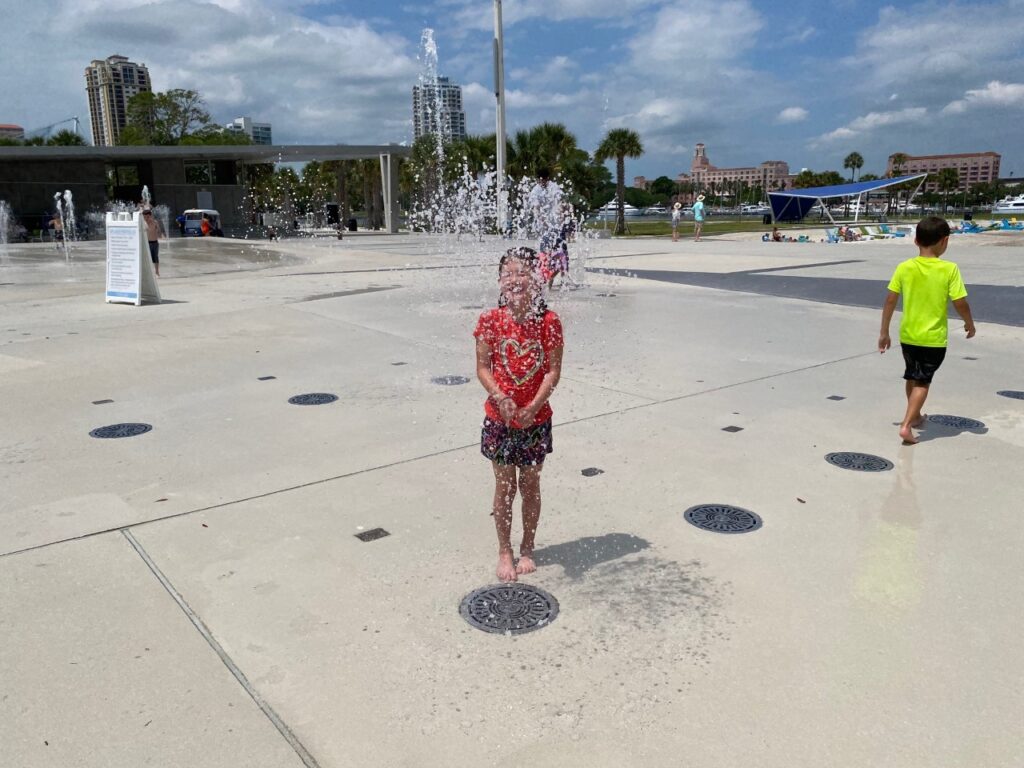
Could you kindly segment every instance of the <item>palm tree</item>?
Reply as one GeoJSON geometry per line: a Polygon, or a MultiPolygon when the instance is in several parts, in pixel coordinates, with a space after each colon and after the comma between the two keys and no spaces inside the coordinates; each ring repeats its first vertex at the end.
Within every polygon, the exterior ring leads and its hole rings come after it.
{"type": "Polygon", "coordinates": [[[617,218],[615,234],[623,234],[625,230],[624,209],[625,181],[625,170],[624,161],[626,157],[635,158],[640,157],[644,151],[638,134],[630,129],[618,128],[608,132],[598,147],[595,153],[595,161],[603,163],[614,157],[616,161],[616,182],[617,218]]]}
{"type": "MultiPolygon", "coordinates": [[[[903,168],[909,158],[905,153],[899,152],[890,156],[890,160],[892,167],[891,177],[901,176],[903,168]]],[[[898,213],[899,194],[899,190],[896,189],[896,209],[898,213]]],[[[890,192],[889,203],[889,208],[892,209],[892,192],[890,192]]]]}
{"type": "Polygon", "coordinates": [[[553,176],[558,176],[573,159],[577,146],[576,137],[561,123],[544,123],[527,130],[516,131],[511,140],[508,153],[508,174],[514,178],[535,175],[540,168],[547,168],[553,176]]]}
{"type": "Polygon", "coordinates": [[[943,191],[943,214],[945,214],[947,209],[947,204],[949,191],[959,187],[959,180],[957,168],[947,167],[939,170],[936,179],[939,189],[943,191]]]}
{"type": "Polygon", "coordinates": [[[847,155],[843,162],[844,169],[851,169],[851,182],[853,182],[856,174],[863,165],[864,161],[862,155],[857,152],[852,152],[847,155]]]}

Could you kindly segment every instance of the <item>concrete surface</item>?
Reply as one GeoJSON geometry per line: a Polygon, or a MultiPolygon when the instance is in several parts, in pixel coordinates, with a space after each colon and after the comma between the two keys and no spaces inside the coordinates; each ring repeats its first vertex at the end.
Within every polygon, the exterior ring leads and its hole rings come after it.
{"type": "Polygon", "coordinates": [[[874,352],[885,282],[898,261],[915,253],[907,242],[776,244],[741,238],[607,240],[573,250],[579,289],[550,296],[566,327],[563,381],[555,395],[555,451],[546,465],[537,573],[527,579],[557,596],[562,612],[548,628],[515,638],[470,629],[457,612],[463,595],[494,580],[495,534],[488,514],[493,478],[477,447],[483,394],[478,384],[437,387],[434,375],[474,375],[471,331],[481,307],[494,305],[499,242],[360,234],[339,241],[173,241],[161,249],[162,306],[104,305],[102,243],[80,244],[69,264],[49,245],[16,246],[0,253],[0,440],[0,735],[5,765],[18,766],[547,766],[1018,766],[1024,763],[1021,589],[1020,467],[1024,465],[1024,402],[997,396],[997,390],[1024,390],[1023,237],[957,237],[947,256],[960,263],[980,327],[971,341],[952,319],[950,349],[926,410],[983,421],[973,432],[928,425],[918,446],[901,446],[894,425],[903,410],[900,354],[874,352]],[[681,517],[688,506],[713,501],[757,511],[765,526],[752,534],[725,536],[695,529],[681,517]],[[823,454],[843,450],[878,454],[895,462],[891,472],[867,475],[831,467],[823,454]],[[127,421],[151,423],[152,432],[122,441],[89,438],[91,428],[127,421]],[[290,395],[335,392],[340,400],[319,408],[289,405],[290,395]],[[378,526],[392,535],[364,544],[353,534],[378,526]]]}

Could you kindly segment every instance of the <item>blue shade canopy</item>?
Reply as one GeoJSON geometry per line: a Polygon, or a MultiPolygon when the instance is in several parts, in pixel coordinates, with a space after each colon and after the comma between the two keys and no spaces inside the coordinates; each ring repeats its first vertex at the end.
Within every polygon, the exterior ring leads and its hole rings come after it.
{"type": "Polygon", "coordinates": [[[769,193],[774,221],[792,221],[802,219],[818,200],[839,197],[849,197],[904,183],[924,179],[927,173],[820,187],[794,189],[769,193]]]}

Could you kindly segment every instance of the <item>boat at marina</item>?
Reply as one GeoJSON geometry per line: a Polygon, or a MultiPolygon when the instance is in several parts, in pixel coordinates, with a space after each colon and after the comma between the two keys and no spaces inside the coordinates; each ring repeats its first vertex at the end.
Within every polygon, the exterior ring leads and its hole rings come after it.
{"type": "MultiPolygon", "coordinates": [[[[614,219],[617,215],[617,202],[613,199],[597,210],[595,215],[599,219],[614,219]]],[[[624,201],[624,216],[628,218],[642,215],[641,210],[624,201]]]]}
{"type": "Polygon", "coordinates": [[[1024,195],[1019,195],[1012,197],[1009,196],[995,203],[992,209],[992,213],[1001,215],[1010,214],[1017,214],[1024,215],[1024,195]]]}

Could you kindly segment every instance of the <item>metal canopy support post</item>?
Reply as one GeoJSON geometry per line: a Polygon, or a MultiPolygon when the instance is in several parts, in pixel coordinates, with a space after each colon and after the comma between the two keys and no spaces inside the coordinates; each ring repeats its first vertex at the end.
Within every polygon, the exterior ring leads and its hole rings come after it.
{"type": "Polygon", "coordinates": [[[508,221],[508,202],[505,176],[506,148],[505,99],[503,51],[502,10],[501,0],[494,0],[494,15],[495,29],[493,45],[496,110],[496,177],[497,199],[497,226],[500,232],[506,232],[508,221]]]}
{"type": "Polygon", "coordinates": [[[389,154],[380,154],[380,159],[385,223],[385,230],[389,233],[397,235],[400,215],[397,196],[398,184],[398,164],[395,158],[389,154]]]}
{"type": "Polygon", "coordinates": [[[862,203],[863,193],[859,193],[857,197],[857,206],[855,210],[855,216],[854,223],[857,223],[859,220],[859,216],[860,208],[862,203]]]}
{"type": "Polygon", "coordinates": [[[819,197],[817,200],[818,205],[820,205],[822,209],[826,214],[833,225],[837,224],[836,223],[832,215],[830,210],[826,204],[825,205],[824,199],[819,197]]]}

